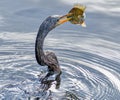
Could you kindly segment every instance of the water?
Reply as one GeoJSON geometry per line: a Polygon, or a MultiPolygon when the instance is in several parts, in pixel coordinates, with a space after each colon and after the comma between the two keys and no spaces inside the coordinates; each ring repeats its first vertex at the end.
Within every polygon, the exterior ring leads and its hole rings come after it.
{"type": "Polygon", "coordinates": [[[50,32],[46,38],[44,46],[45,50],[53,51],[57,56],[62,70],[60,88],[55,90],[55,82],[52,82],[52,86],[47,91],[43,91],[44,86],[40,83],[38,75],[41,74],[43,78],[47,71],[47,67],[43,67],[38,65],[35,59],[34,52],[34,47],[36,35],[38,30],[39,26],[45,18],[50,15],[57,14],[66,14],[72,6],[72,3],[65,0],[60,0],[63,2],[57,2],[53,0],[52,2],[47,1],[32,0],[28,0],[14,1],[12,0],[6,1],[1,0],[0,3],[0,66],[0,100],[30,100],[39,98],[41,100],[89,100],[119,100],[120,96],[120,37],[119,33],[120,23],[119,15],[120,10],[119,5],[120,2],[117,0],[105,0],[93,2],[87,0],[81,1],[83,4],[87,5],[87,17],[86,19],[87,27],[85,28],[67,23],[58,27],[54,30],[50,32]],[[53,5],[54,2],[57,5],[53,5]]]}

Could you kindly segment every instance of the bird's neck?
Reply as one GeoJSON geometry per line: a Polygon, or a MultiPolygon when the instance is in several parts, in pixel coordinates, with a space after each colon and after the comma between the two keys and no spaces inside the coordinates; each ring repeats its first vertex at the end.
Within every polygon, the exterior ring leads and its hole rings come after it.
{"type": "Polygon", "coordinates": [[[49,32],[45,31],[39,30],[36,38],[35,51],[36,58],[37,62],[41,65],[44,65],[45,64],[44,59],[45,59],[45,55],[43,49],[44,40],[48,33],[49,32]]]}

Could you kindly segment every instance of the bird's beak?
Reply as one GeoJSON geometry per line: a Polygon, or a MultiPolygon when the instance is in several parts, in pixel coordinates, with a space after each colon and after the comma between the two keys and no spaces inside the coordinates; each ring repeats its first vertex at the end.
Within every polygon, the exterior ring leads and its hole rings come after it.
{"type": "Polygon", "coordinates": [[[65,15],[59,18],[59,21],[58,19],[57,25],[60,25],[70,20],[72,18],[68,18],[68,14],[66,15],[65,15]]]}

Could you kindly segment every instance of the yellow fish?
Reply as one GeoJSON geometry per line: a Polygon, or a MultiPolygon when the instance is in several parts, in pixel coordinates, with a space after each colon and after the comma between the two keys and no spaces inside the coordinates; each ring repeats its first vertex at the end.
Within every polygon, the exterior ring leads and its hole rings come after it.
{"type": "Polygon", "coordinates": [[[86,27],[85,20],[85,11],[86,7],[80,4],[78,4],[74,5],[74,6],[69,12],[69,13],[63,16],[62,17],[58,24],[64,23],[68,21],[69,21],[73,24],[77,24],[82,26],[85,27],[86,27]]]}
{"type": "Polygon", "coordinates": [[[86,6],[84,6],[80,4],[78,4],[74,5],[74,6],[69,12],[67,15],[67,17],[72,24],[78,24],[84,27],[86,27],[85,20],[85,12],[86,6]]]}

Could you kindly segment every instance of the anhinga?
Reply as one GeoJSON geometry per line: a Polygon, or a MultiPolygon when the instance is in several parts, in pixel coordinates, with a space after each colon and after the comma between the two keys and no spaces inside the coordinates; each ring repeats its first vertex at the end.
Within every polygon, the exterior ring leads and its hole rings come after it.
{"type": "Polygon", "coordinates": [[[60,67],[56,56],[55,53],[51,52],[44,52],[43,47],[44,42],[45,38],[49,32],[57,26],[58,26],[64,23],[65,22],[69,21],[74,24],[79,24],[83,26],[85,26],[84,21],[84,13],[85,7],[80,5],[79,7],[79,5],[75,5],[74,8],[72,8],[68,14],[63,16],[59,16],[57,15],[48,17],[40,26],[36,39],[35,50],[36,59],[39,65],[40,64],[42,66],[48,65],[46,66],[48,66],[48,70],[50,73],[48,75],[56,73],[59,74],[61,73],[61,69],[60,67]]]}

